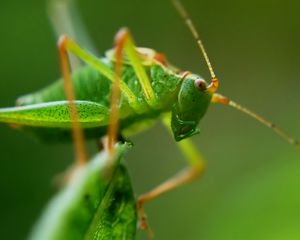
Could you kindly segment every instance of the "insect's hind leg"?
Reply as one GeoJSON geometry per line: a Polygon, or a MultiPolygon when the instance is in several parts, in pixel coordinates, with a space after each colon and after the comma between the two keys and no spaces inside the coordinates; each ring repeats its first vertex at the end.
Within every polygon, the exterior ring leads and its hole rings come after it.
{"type": "Polygon", "coordinates": [[[115,40],[123,45],[124,49],[125,54],[126,53],[129,60],[138,78],[139,82],[140,83],[144,93],[146,101],[149,105],[155,108],[159,103],[156,98],[153,90],[148,76],[142,64],[141,58],[140,58],[138,54],[137,49],[132,36],[127,28],[123,28],[118,31],[118,32],[115,37],[115,40]]]}
{"type": "Polygon", "coordinates": [[[65,42],[59,42],[58,46],[60,57],[61,62],[61,66],[64,82],[64,86],[66,97],[69,102],[70,113],[70,117],[72,120],[72,128],[73,140],[75,145],[75,149],[76,159],[79,165],[85,164],[87,160],[87,154],[85,146],[84,138],[84,134],[82,129],[78,120],[78,112],[76,107],[75,100],[76,99],[73,86],[70,69],[69,60],[66,47],[64,43],[65,42]]]}
{"type": "Polygon", "coordinates": [[[149,227],[146,216],[145,215],[143,205],[144,207],[145,202],[149,201],[164,193],[169,191],[182,185],[190,182],[196,179],[202,175],[205,169],[205,162],[203,157],[201,154],[189,139],[185,139],[177,143],[177,145],[187,160],[189,164],[189,166],[176,174],[176,175],[167,180],[152,190],[142,195],[138,199],[138,203],[139,225],[140,229],[148,229],[149,227]]]}
{"type": "MultiPolygon", "coordinates": [[[[119,129],[119,112],[120,100],[120,96],[121,90],[120,92],[121,83],[124,83],[121,78],[122,72],[123,51],[128,52],[128,48],[127,50],[126,45],[128,38],[120,36],[119,38],[118,34],[115,40],[115,51],[114,51],[116,63],[115,61],[115,78],[113,84],[111,98],[111,108],[108,129],[108,135],[107,146],[109,152],[112,156],[114,147],[113,146],[116,142],[118,137],[121,136],[119,129]]],[[[137,107],[141,106],[139,102],[135,102],[137,107]]]]}
{"type": "MultiPolygon", "coordinates": [[[[113,70],[112,70],[103,62],[92,54],[86,50],[82,48],[72,39],[66,35],[62,35],[59,39],[58,44],[60,48],[64,49],[64,51],[69,52],[70,52],[82,60],[86,63],[94,68],[100,73],[106,77],[111,81],[114,82],[116,78],[115,79],[115,74],[113,70]]],[[[132,107],[138,111],[139,111],[140,106],[138,103],[137,97],[135,95],[127,85],[125,82],[121,81],[119,85],[120,89],[122,93],[128,100],[132,107]]]]}
{"type": "Polygon", "coordinates": [[[119,39],[115,39],[115,56],[116,60],[115,67],[115,80],[113,84],[111,98],[111,111],[109,119],[108,134],[108,139],[107,143],[108,147],[108,150],[111,155],[113,155],[114,144],[116,143],[119,132],[119,110],[120,92],[120,88],[122,69],[122,54],[124,46],[123,47],[124,42],[117,40],[119,39]]]}

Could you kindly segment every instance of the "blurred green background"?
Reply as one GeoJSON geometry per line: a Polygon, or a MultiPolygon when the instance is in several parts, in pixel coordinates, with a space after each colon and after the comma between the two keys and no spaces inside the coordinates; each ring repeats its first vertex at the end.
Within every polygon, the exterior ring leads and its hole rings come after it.
{"type": "MultiPolygon", "coordinates": [[[[300,240],[300,151],[283,141],[270,131],[248,117],[225,106],[212,106],[201,124],[202,133],[192,139],[207,158],[208,169],[203,179],[166,194],[145,205],[156,239],[215,240],[258,240],[262,239],[283,240],[300,240]]],[[[262,114],[286,129],[289,133],[300,138],[300,75],[300,0],[255,0],[249,1],[187,0],[183,2],[199,30],[221,83],[220,92],[262,114]]],[[[52,183],[53,177],[64,170],[73,161],[72,145],[47,145],[40,143],[20,132],[1,125],[0,205],[1,209],[0,232],[1,239],[24,239],[46,203],[56,189],[52,183]]],[[[60,76],[56,46],[57,37],[53,33],[46,11],[46,2],[39,0],[0,0],[0,94],[0,107],[13,105],[16,97],[40,88],[50,83],[60,76]]],[[[79,0],[78,5],[86,28],[100,53],[111,47],[114,35],[121,26],[129,26],[138,44],[165,52],[171,62],[184,69],[199,73],[209,80],[208,72],[194,40],[168,0],[152,1],[128,0],[79,0]]],[[[132,138],[135,146],[126,158],[131,171],[136,193],[143,193],[170,176],[186,164],[164,128],[158,123],[154,128],[132,138]]],[[[137,239],[146,238],[140,232],[137,239]]]]}

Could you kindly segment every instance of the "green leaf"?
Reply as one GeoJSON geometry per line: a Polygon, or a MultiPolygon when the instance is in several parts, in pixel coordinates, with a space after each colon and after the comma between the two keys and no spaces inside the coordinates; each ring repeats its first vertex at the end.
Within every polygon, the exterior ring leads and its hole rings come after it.
{"type": "Polygon", "coordinates": [[[50,202],[32,232],[29,238],[31,240],[39,240],[43,239],[52,240],[74,240],[78,239],[93,240],[119,239],[126,240],[131,240],[135,238],[137,220],[136,203],[129,176],[126,168],[120,161],[124,154],[130,146],[129,142],[116,147],[114,159],[110,159],[105,150],[99,154],[85,166],[75,170],[70,181],[50,202]]]}

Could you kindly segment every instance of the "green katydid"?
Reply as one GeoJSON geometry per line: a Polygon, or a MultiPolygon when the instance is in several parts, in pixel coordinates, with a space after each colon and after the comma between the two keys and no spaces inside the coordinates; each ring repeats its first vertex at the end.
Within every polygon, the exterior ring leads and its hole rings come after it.
{"type": "Polygon", "coordinates": [[[138,201],[140,223],[142,227],[148,227],[143,217],[143,203],[153,198],[184,183],[191,181],[202,173],[204,169],[204,161],[197,149],[188,138],[199,132],[197,126],[204,115],[211,102],[229,105],[253,117],[272,129],[278,134],[289,142],[299,147],[299,143],[273,124],[263,118],[223,96],[216,93],[218,86],[218,81],[203,45],[193,24],[180,2],[175,0],[174,4],[182,16],[197,42],[203,54],[209,69],[212,79],[209,85],[198,75],[176,69],[160,54],[151,49],[137,48],[128,29],[121,29],[116,36],[116,48],[107,52],[106,57],[99,59],[79,46],[76,42],[67,36],[63,36],[59,42],[59,46],[63,65],[64,81],[60,80],[49,87],[35,93],[19,98],[17,102],[19,107],[0,110],[0,121],[19,125],[28,130],[33,131],[42,138],[58,140],[63,138],[68,139],[70,136],[72,125],[77,145],[77,156],[80,162],[85,162],[86,156],[83,145],[82,128],[87,138],[98,138],[104,136],[109,128],[111,133],[110,150],[115,139],[117,126],[116,120],[120,119],[120,132],[123,136],[127,137],[149,127],[152,122],[162,117],[170,129],[181,150],[187,158],[190,167],[186,170],[148,193],[140,197],[138,201]],[[67,51],[84,60],[88,64],[74,73],[70,77],[67,61],[67,51]],[[109,101],[113,86],[119,88],[121,95],[119,103],[114,96],[115,101],[109,101]],[[121,71],[117,63],[118,55],[123,53],[123,59],[122,74],[114,74],[121,71]],[[118,107],[119,117],[111,117],[116,111],[110,111],[110,105],[118,107]],[[71,77],[73,81],[75,96],[72,92],[71,77]],[[65,87],[68,94],[67,99],[70,101],[65,101],[65,87]],[[121,79],[115,76],[121,75],[121,79]],[[115,66],[118,70],[114,71],[115,66]]]}

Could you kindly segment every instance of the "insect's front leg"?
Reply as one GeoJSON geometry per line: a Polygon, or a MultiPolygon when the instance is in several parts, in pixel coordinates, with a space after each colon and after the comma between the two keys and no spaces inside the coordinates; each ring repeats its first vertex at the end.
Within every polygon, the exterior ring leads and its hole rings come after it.
{"type": "MultiPolygon", "coordinates": [[[[188,183],[196,179],[204,173],[205,167],[205,163],[204,158],[202,155],[189,139],[185,139],[177,143],[177,145],[185,157],[188,162],[189,166],[176,174],[176,175],[167,180],[152,190],[142,195],[138,199],[139,228],[147,230],[150,226],[148,225],[143,206],[144,206],[145,202],[149,201],[164,193],[169,191],[184,184],[188,183]]],[[[164,122],[169,131],[169,128],[167,118],[164,122]]]]}

